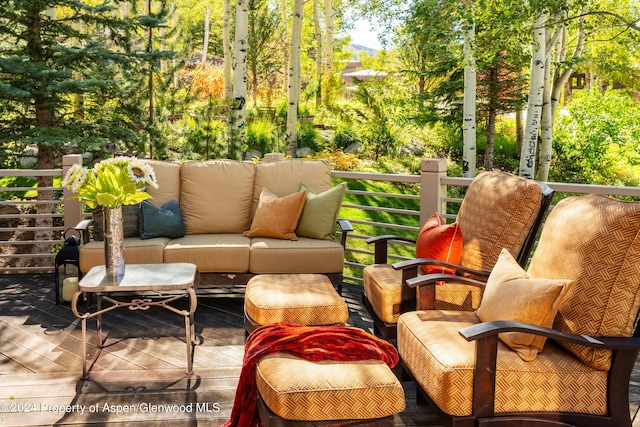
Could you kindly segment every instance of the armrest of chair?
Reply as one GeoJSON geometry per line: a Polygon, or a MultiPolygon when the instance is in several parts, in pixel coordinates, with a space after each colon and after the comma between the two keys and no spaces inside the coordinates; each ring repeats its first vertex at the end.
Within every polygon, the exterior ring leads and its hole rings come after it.
{"type": "Polygon", "coordinates": [[[438,274],[429,274],[407,278],[404,282],[407,288],[418,288],[418,301],[417,305],[420,310],[431,310],[435,308],[435,300],[436,286],[443,285],[453,282],[459,284],[474,286],[481,288],[486,286],[486,282],[471,278],[448,274],[436,273],[438,274]]]}
{"type": "Polygon", "coordinates": [[[85,244],[89,242],[90,238],[89,227],[95,222],[91,219],[86,219],[88,220],[83,220],[78,223],[74,228],[80,235],[80,239],[82,244],[85,244]]]}
{"type": "Polygon", "coordinates": [[[408,237],[396,235],[383,235],[379,236],[372,237],[366,240],[366,243],[370,244],[374,244],[374,264],[386,264],[388,256],[388,245],[390,241],[397,241],[410,243],[415,245],[416,240],[408,237]]]}
{"type": "Polygon", "coordinates": [[[340,228],[341,232],[341,243],[344,249],[345,247],[346,249],[346,241],[348,233],[349,232],[353,231],[353,228],[349,220],[345,219],[339,219],[338,218],[337,223],[340,228]]]}
{"type": "Polygon", "coordinates": [[[402,270],[416,266],[438,266],[447,268],[456,271],[456,275],[463,275],[466,277],[471,277],[486,281],[490,275],[490,271],[480,270],[476,270],[464,267],[457,264],[454,264],[439,260],[426,258],[417,258],[409,260],[403,261],[392,264],[392,267],[397,270],[402,270]]]}
{"type": "Polygon", "coordinates": [[[586,335],[581,335],[563,332],[549,328],[516,321],[493,321],[481,323],[464,328],[459,331],[460,335],[464,337],[467,341],[476,341],[491,336],[496,336],[500,333],[507,332],[520,332],[543,336],[549,338],[560,341],[564,341],[595,348],[602,348],[616,350],[640,350],[640,338],[632,337],[594,337],[586,335]]]}

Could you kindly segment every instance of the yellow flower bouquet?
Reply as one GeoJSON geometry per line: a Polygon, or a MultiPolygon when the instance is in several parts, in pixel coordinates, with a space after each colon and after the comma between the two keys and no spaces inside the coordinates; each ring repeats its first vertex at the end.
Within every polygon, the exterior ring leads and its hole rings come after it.
{"type": "Polygon", "coordinates": [[[62,188],[67,188],[77,194],[73,198],[81,201],[92,209],[101,206],[113,209],[126,205],[136,204],[152,197],[147,192],[142,190],[148,186],[158,188],[153,168],[145,160],[129,157],[116,157],[109,159],[103,160],[90,169],[78,164],[73,165],[68,171],[62,183],[62,188]]]}

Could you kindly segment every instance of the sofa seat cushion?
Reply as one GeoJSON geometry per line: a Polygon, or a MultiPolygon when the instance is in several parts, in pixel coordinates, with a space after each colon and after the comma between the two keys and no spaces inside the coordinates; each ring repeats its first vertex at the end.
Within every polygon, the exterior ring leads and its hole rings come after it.
{"type": "Polygon", "coordinates": [[[344,250],[341,244],[335,241],[315,239],[301,237],[296,241],[275,239],[271,238],[255,238],[251,239],[249,270],[253,274],[306,273],[339,273],[343,272],[344,250]]]}
{"type": "Polygon", "coordinates": [[[345,362],[328,360],[316,362],[309,361],[283,353],[275,353],[265,357],[257,364],[256,371],[257,388],[264,402],[274,413],[283,418],[291,420],[310,421],[382,418],[403,411],[405,407],[405,398],[402,386],[389,367],[382,361],[372,360],[345,362]]]}
{"type": "Polygon", "coordinates": [[[319,274],[266,274],[254,276],[247,284],[245,295],[245,310],[248,316],[259,325],[266,325],[271,323],[288,322],[312,326],[340,324],[345,323],[348,319],[348,310],[347,305],[334,288],[327,276],[319,274]]]}
{"type": "MultiPolygon", "coordinates": [[[[396,323],[400,314],[402,272],[394,269],[390,264],[376,264],[365,267],[363,273],[365,294],[377,316],[385,323],[396,323]]],[[[479,288],[471,286],[451,284],[436,287],[436,301],[435,305],[436,309],[461,310],[470,311],[479,307],[482,294],[479,288]]]]}
{"type": "MultiPolygon", "coordinates": [[[[498,362],[496,376],[496,394],[495,413],[526,411],[575,412],[603,415],[607,413],[606,391],[607,387],[607,372],[594,369],[581,362],[573,355],[549,339],[544,349],[533,362],[526,362],[499,340],[498,345],[498,362]]],[[[398,349],[402,359],[418,383],[445,413],[456,416],[471,415],[472,405],[475,348],[475,342],[467,342],[458,332],[462,328],[480,322],[473,313],[435,310],[411,312],[401,315],[398,321],[398,349]]]]}
{"type": "MultiPolygon", "coordinates": [[[[160,237],[148,239],[142,239],[138,237],[124,238],[125,259],[125,263],[134,264],[149,264],[163,263],[164,259],[163,250],[170,239],[165,237],[160,237]]],[[[92,267],[105,264],[104,251],[104,241],[92,241],[83,245],[80,249],[80,270],[85,273],[89,271],[92,267]]]]}
{"type": "Polygon", "coordinates": [[[196,235],[187,235],[181,238],[171,240],[166,246],[164,252],[164,262],[186,262],[195,264],[200,272],[247,273],[249,266],[249,255],[250,239],[239,234],[198,234],[196,235]]]}

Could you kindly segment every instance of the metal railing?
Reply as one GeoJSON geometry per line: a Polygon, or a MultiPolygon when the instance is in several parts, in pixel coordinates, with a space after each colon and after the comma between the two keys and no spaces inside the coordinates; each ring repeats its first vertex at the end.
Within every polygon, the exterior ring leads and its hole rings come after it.
{"type": "MultiPolygon", "coordinates": [[[[365,241],[369,237],[384,234],[397,234],[413,237],[417,236],[420,226],[435,211],[450,221],[454,220],[466,187],[470,184],[471,179],[446,176],[446,161],[442,159],[424,159],[421,164],[421,172],[416,175],[332,171],[332,178],[336,181],[348,181],[348,188],[340,216],[351,221],[355,231],[349,234],[345,259],[345,281],[361,283],[362,269],[373,262],[373,250],[365,241]],[[377,191],[365,190],[364,181],[368,184],[365,188],[380,187],[377,191]]],[[[41,188],[28,186],[17,187],[0,187],[3,197],[0,201],[0,271],[4,273],[53,272],[55,253],[63,242],[65,230],[75,226],[85,215],[79,202],[69,199],[70,194],[56,186],[41,188]],[[52,227],[36,227],[35,219],[43,216],[50,216],[52,227]],[[37,205],[54,205],[53,213],[36,214],[37,205]],[[39,200],[36,193],[42,190],[52,191],[55,196],[47,200],[39,200]],[[35,238],[42,232],[49,238],[35,238]]],[[[552,183],[548,183],[556,192],[555,200],[574,194],[594,193],[625,197],[640,197],[640,188],[552,183]]],[[[63,169],[49,170],[0,170],[0,177],[31,177],[46,176],[61,177],[71,165],[82,160],[78,154],[63,157],[63,169]]],[[[399,242],[390,246],[389,257],[400,260],[413,256],[413,246],[399,242]]]]}

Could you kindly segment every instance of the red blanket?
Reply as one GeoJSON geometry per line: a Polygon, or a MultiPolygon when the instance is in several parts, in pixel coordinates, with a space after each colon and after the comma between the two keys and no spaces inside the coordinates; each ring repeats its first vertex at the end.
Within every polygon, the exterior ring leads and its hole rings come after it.
{"type": "Polygon", "coordinates": [[[230,419],[223,427],[249,427],[262,426],[257,409],[257,388],[255,380],[256,365],[263,356],[278,352],[283,352],[312,361],[326,360],[351,361],[373,359],[382,360],[393,368],[399,361],[397,350],[389,343],[359,329],[341,326],[326,326],[314,327],[282,323],[259,327],[248,337],[245,347],[244,359],[239,382],[230,419]]]}

